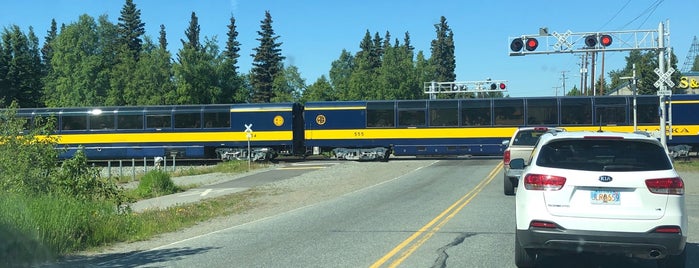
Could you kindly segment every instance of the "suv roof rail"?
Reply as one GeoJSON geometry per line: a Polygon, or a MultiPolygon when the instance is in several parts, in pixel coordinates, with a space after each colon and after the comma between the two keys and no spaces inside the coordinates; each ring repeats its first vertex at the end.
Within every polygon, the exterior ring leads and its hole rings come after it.
{"type": "Polygon", "coordinates": [[[642,131],[639,130],[635,131],[632,133],[643,135],[647,137],[649,137],[652,135],[648,132],[646,131],[642,131]]]}

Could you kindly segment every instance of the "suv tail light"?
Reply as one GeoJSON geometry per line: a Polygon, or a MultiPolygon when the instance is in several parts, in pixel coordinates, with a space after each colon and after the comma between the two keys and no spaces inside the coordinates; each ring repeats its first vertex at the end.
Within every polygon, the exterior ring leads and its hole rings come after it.
{"type": "Polygon", "coordinates": [[[552,222],[546,221],[536,220],[534,220],[530,222],[530,228],[559,228],[558,225],[552,222]]]}
{"type": "Polygon", "coordinates": [[[503,164],[505,165],[509,165],[511,154],[509,149],[507,149],[504,151],[503,158],[503,164]]]}
{"type": "Polygon", "coordinates": [[[682,232],[680,227],[678,226],[661,226],[652,230],[651,232],[658,233],[676,233],[681,234],[682,232]]]}
{"type": "Polygon", "coordinates": [[[537,174],[527,174],[524,178],[524,185],[527,190],[534,190],[555,191],[560,190],[564,185],[566,181],[565,177],[537,174]]]}
{"type": "Polygon", "coordinates": [[[650,192],[657,194],[680,195],[684,195],[684,184],[683,180],[679,177],[672,178],[646,179],[645,183],[650,192]]]}

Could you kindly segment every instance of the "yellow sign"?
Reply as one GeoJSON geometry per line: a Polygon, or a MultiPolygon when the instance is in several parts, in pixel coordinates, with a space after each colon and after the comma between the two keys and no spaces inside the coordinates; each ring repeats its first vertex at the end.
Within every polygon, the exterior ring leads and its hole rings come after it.
{"type": "Polygon", "coordinates": [[[282,126],[284,123],[284,118],[280,115],[276,115],[273,120],[274,125],[278,127],[282,126]]]}
{"type": "Polygon", "coordinates": [[[692,77],[681,77],[680,82],[677,88],[686,89],[688,88],[695,89],[699,88],[699,83],[696,78],[692,77]]]}
{"type": "Polygon", "coordinates": [[[318,114],[315,120],[318,125],[324,125],[326,122],[326,117],[324,115],[320,114],[319,116],[318,114]]]}

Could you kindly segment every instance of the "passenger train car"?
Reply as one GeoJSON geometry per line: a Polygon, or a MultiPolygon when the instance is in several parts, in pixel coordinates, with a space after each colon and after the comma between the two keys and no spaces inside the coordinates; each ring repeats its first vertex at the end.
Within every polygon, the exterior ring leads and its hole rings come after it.
{"type": "Polygon", "coordinates": [[[263,160],[275,157],[278,154],[303,154],[302,105],[293,103],[273,104],[197,105],[177,106],[113,107],[19,109],[17,115],[27,119],[29,125],[39,117],[55,117],[57,122],[54,132],[62,151],[61,157],[70,157],[78,150],[83,150],[90,160],[122,159],[164,156],[193,159],[222,159],[247,158],[248,148],[248,133],[251,141],[251,157],[256,160],[263,160]]]}
{"type": "MultiPolygon", "coordinates": [[[[18,115],[31,121],[38,116],[56,116],[58,124],[54,131],[61,147],[67,149],[62,155],[67,158],[82,148],[90,159],[122,159],[164,156],[174,156],[179,158],[232,159],[247,158],[250,145],[250,157],[257,160],[271,159],[279,155],[306,156],[313,153],[332,152],[337,158],[363,160],[386,160],[392,155],[430,155],[485,155],[500,156],[506,148],[502,141],[508,139],[517,128],[525,126],[550,126],[563,127],[569,131],[584,130],[634,131],[634,121],[638,130],[659,133],[659,96],[642,95],[635,98],[630,96],[497,98],[440,100],[340,101],[296,103],[123,107],[20,109],[18,115]]],[[[668,145],[688,145],[699,149],[699,95],[674,95],[666,103],[672,124],[668,126],[668,145]]]]}

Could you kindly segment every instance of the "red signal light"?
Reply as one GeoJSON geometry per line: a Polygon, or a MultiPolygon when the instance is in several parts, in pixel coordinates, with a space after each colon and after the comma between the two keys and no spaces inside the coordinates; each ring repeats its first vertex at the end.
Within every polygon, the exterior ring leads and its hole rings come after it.
{"type": "Polygon", "coordinates": [[[538,40],[535,38],[528,38],[526,41],[526,50],[529,51],[534,51],[538,46],[538,40]]]}
{"type": "Polygon", "coordinates": [[[612,44],[613,39],[612,38],[610,35],[605,34],[600,36],[600,44],[605,47],[606,47],[612,44]]]}
{"type": "Polygon", "coordinates": [[[500,83],[499,86],[499,87],[501,90],[505,90],[506,89],[506,85],[504,83],[500,83]]]}

